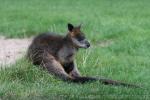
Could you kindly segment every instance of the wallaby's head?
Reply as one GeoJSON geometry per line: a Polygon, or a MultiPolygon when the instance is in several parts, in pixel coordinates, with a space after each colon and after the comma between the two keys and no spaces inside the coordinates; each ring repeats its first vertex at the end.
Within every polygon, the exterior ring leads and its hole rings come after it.
{"type": "Polygon", "coordinates": [[[70,37],[74,45],[79,48],[89,48],[90,46],[90,44],[86,38],[84,34],[80,29],[81,29],[81,25],[74,27],[72,24],[68,23],[68,29],[69,33],[68,34],[70,37]]]}

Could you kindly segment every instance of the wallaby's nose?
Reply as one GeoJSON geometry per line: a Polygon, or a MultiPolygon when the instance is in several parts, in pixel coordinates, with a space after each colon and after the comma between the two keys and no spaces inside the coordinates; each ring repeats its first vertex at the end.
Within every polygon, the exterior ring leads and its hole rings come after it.
{"type": "Polygon", "coordinates": [[[87,40],[86,47],[87,48],[91,47],[90,46],[90,44],[87,40]]]}
{"type": "Polygon", "coordinates": [[[90,43],[88,43],[87,46],[88,49],[90,47],[90,43]]]}

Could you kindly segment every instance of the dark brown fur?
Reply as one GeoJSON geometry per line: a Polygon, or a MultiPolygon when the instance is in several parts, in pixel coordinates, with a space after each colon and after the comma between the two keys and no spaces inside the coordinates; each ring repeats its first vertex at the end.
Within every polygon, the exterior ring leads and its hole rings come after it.
{"type": "MultiPolygon", "coordinates": [[[[38,65],[47,70],[48,70],[49,73],[54,75],[65,81],[67,81],[79,83],[84,83],[90,81],[99,81],[103,83],[103,84],[118,85],[126,86],[137,87],[136,85],[128,84],[120,82],[107,79],[90,77],[85,77],[81,76],[75,64],[74,60],[74,56],[80,47],[73,42],[71,38],[73,37],[78,38],[85,38],[84,34],[80,31],[80,27],[82,26],[74,27],[71,25],[70,27],[68,23],[68,29],[69,31],[67,35],[63,37],[63,36],[56,35],[53,33],[46,33],[39,35],[33,39],[33,40],[30,46],[29,47],[27,55],[28,59],[34,63],[32,64],[38,65]]],[[[89,43],[86,41],[85,43],[89,46],[89,43]]]]}

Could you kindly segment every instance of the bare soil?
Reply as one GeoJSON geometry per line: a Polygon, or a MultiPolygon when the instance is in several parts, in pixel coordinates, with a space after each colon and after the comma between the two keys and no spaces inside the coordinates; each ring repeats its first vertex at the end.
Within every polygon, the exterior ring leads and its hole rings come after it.
{"type": "Polygon", "coordinates": [[[16,61],[17,60],[25,55],[27,49],[29,45],[30,44],[32,39],[31,38],[19,39],[8,39],[4,37],[0,36],[0,66],[14,64],[16,61]]]}

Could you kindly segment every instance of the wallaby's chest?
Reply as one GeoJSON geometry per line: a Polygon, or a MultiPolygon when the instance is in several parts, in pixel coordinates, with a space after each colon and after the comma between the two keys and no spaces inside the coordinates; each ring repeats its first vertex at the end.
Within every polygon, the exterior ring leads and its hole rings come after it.
{"type": "Polygon", "coordinates": [[[59,60],[61,63],[65,63],[72,62],[74,58],[76,52],[77,52],[76,48],[69,46],[64,46],[59,50],[57,55],[59,60]]]}

